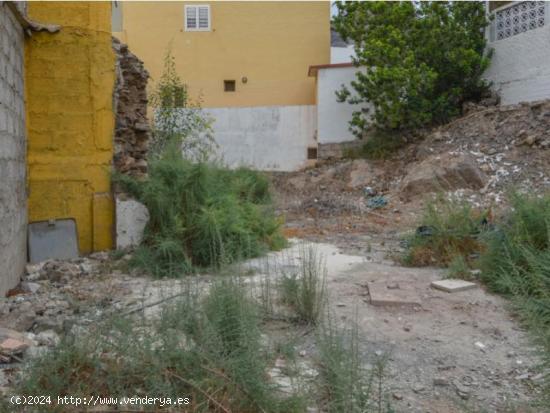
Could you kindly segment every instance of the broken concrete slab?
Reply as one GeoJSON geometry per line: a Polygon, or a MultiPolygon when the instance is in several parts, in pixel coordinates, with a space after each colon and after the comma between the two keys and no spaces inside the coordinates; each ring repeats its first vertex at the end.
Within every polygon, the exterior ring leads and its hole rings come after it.
{"type": "Polygon", "coordinates": [[[470,282],[458,279],[447,279],[443,280],[434,281],[431,283],[431,287],[437,289],[450,293],[462,291],[472,289],[477,287],[477,284],[470,282]]]}
{"type": "Polygon", "coordinates": [[[377,306],[390,306],[417,307],[421,306],[421,300],[420,298],[412,286],[405,283],[399,283],[399,288],[391,288],[395,286],[395,282],[368,282],[367,285],[369,292],[371,304],[377,306]]]}

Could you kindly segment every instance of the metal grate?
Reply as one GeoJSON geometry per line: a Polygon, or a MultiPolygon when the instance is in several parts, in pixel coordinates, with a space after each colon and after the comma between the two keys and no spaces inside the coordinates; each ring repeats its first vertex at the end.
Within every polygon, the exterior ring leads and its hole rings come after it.
{"type": "Polygon", "coordinates": [[[545,1],[524,1],[515,4],[502,10],[495,12],[496,40],[501,40],[531,30],[544,26],[546,21],[545,17],[546,9],[545,1]]]}

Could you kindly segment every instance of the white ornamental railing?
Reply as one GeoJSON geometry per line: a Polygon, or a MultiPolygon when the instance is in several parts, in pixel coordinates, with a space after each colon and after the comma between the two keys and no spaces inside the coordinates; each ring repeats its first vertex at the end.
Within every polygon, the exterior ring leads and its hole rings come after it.
{"type": "Polygon", "coordinates": [[[546,25],[550,20],[550,6],[549,2],[541,1],[522,1],[509,4],[497,9],[492,12],[492,19],[490,27],[490,41],[496,41],[503,40],[523,33],[532,30],[540,28],[546,25]]]}

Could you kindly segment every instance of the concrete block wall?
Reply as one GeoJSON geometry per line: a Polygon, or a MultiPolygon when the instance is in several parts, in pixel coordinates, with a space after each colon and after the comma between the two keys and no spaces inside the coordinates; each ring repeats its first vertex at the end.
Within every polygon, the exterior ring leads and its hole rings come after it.
{"type": "MultiPolygon", "coordinates": [[[[546,99],[550,99],[550,19],[548,17],[544,26],[499,40],[489,41],[487,47],[493,49],[493,55],[490,66],[484,76],[493,83],[493,87],[501,95],[501,104],[515,104],[523,101],[528,102],[546,99]]],[[[550,4],[546,3],[547,16],[550,17],[550,4]]]]}
{"type": "Polygon", "coordinates": [[[4,293],[17,284],[24,269],[27,258],[26,247],[26,142],[24,88],[24,34],[21,26],[6,5],[0,3],[0,293],[3,297],[4,293]]]}

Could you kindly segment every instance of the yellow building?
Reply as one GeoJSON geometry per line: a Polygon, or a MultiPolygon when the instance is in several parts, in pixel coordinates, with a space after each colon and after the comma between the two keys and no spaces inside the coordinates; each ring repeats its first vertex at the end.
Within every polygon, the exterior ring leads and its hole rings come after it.
{"type": "Polygon", "coordinates": [[[114,209],[112,200],[110,179],[113,150],[114,116],[113,111],[113,91],[115,79],[115,61],[111,39],[111,8],[108,2],[28,2],[28,14],[31,19],[61,25],[58,33],[34,33],[25,43],[25,77],[27,106],[28,154],[28,222],[34,222],[55,219],[74,218],[77,225],[80,252],[84,253],[111,248],[113,244],[114,209]]]}
{"type": "Polygon", "coordinates": [[[315,105],[315,84],[313,78],[308,77],[308,67],[312,64],[330,63],[330,2],[235,2],[222,1],[214,2],[113,2],[113,33],[128,45],[132,51],[143,60],[154,82],[162,73],[164,56],[169,46],[175,58],[178,72],[188,87],[192,97],[202,96],[202,107],[271,106],[276,105],[315,105]]]}

